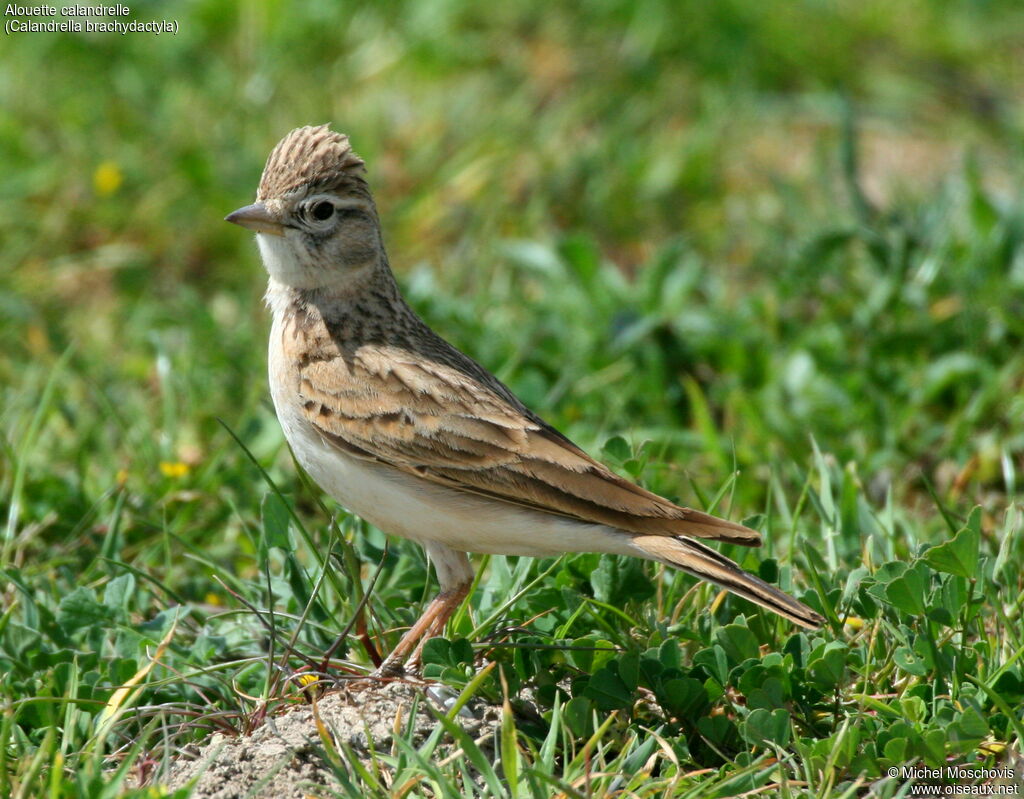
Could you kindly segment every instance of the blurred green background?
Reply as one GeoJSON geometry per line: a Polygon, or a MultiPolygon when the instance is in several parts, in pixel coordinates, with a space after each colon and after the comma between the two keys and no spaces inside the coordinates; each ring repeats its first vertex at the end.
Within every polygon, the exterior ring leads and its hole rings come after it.
{"type": "Polygon", "coordinates": [[[920,473],[941,489],[980,500],[1014,491],[1024,449],[1024,401],[1019,397],[1024,279],[1020,204],[1024,10],[1017,2],[615,2],[478,4],[451,0],[363,3],[201,2],[133,5],[134,15],[177,19],[177,36],[20,34],[5,37],[0,78],[0,272],[3,487],[46,501],[16,505],[7,533],[36,523],[58,546],[120,478],[187,528],[222,505],[214,495],[168,504],[169,487],[233,489],[229,480],[189,484],[238,456],[215,416],[249,436],[262,457],[281,445],[265,400],[263,273],[251,240],[221,218],[252,198],[264,159],[278,138],[297,125],[331,122],[367,160],[393,263],[417,308],[445,335],[497,372],[550,420],[591,448],[617,433],[634,443],[657,439],[656,488],[691,500],[682,472],[717,484],[738,464],[743,512],[758,509],[768,471],[808,462],[810,436],[842,462],[856,462],[878,491],[920,492],[920,473]],[[66,351],[47,417],[32,429],[43,386],[66,351]]]}
{"type": "MultiPolygon", "coordinates": [[[[1024,457],[1024,35],[1024,6],[1016,0],[541,1],[389,0],[367,3],[193,2],[132,4],[134,17],[176,19],[178,35],[21,33],[3,37],[0,59],[0,560],[4,573],[0,649],[5,703],[4,744],[24,762],[56,724],[44,696],[71,697],[80,682],[111,689],[136,671],[169,624],[166,608],[188,603],[190,620],[166,658],[184,672],[236,656],[263,663],[256,623],[214,617],[220,607],[238,607],[211,573],[261,604],[263,571],[274,571],[274,596],[293,613],[303,609],[299,562],[267,554],[288,537],[261,506],[268,487],[224,426],[233,430],[280,485],[313,532],[298,560],[314,564],[327,533],[314,490],[301,488],[267,397],[264,274],[251,236],[221,219],[252,199],[268,151],[292,127],[331,122],[366,160],[394,267],[412,305],[443,335],[495,372],[540,414],[615,468],[684,503],[708,506],[741,520],[763,513],[769,555],[805,550],[826,582],[802,597],[844,603],[872,568],[948,538],[975,504],[974,528],[1003,581],[986,583],[983,619],[964,611],[981,643],[955,660],[1008,682],[1022,605],[1018,500],[1024,457]],[[86,677],[60,671],[75,651],[86,677]]],[[[431,589],[418,547],[398,542],[377,590],[378,629],[399,627],[431,589]]],[[[922,597],[880,594],[901,635],[860,637],[850,670],[892,651],[911,627],[960,619],[963,600],[937,622],[923,622],[922,597]]],[[[679,585],[634,612],[652,628],[671,616],[710,642],[705,601],[679,585]]],[[[353,608],[342,584],[302,641],[321,653],[353,608]]],[[[897,677],[938,685],[935,671],[905,657],[906,675],[884,668],[858,690],[888,696],[897,677]]],[[[559,590],[587,593],[598,561],[582,555],[560,571],[559,590]]],[[[840,689],[847,665],[836,670],[834,730],[801,728],[833,766],[840,689]]],[[[357,536],[352,586],[381,558],[380,537],[357,536]]],[[[182,681],[168,680],[151,701],[199,702],[182,681]]],[[[617,645],[633,645],[627,616],[600,621],[617,645]]],[[[561,605],[554,593],[512,611],[530,619],[561,605]]],[[[864,598],[843,611],[871,617],[884,611],[864,598]]],[[[492,608],[514,592],[504,583],[479,602],[492,608]]],[[[935,711],[938,760],[949,719],[935,711]]],[[[81,746],[68,722],[60,753],[81,746]]],[[[777,645],[761,625],[750,648],[777,645]]],[[[62,763],[54,744],[32,761],[62,763]]],[[[223,680],[218,695],[230,702],[236,683],[223,680]]],[[[257,675],[237,682],[258,694],[257,675]]],[[[1008,704],[1024,689],[1002,686],[1008,704]]],[[[992,734],[1007,740],[1006,715],[992,734]]]]}

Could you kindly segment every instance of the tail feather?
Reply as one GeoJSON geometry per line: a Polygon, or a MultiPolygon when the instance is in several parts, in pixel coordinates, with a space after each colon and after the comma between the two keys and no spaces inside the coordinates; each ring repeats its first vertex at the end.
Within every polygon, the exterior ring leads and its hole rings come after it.
{"type": "Polygon", "coordinates": [[[741,524],[717,517],[701,511],[690,508],[679,508],[682,514],[674,534],[682,536],[693,536],[742,545],[750,547],[758,547],[763,543],[759,532],[741,524]]]}
{"type": "Polygon", "coordinates": [[[709,547],[692,539],[683,537],[641,535],[633,537],[632,544],[648,557],[680,569],[700,579],[711,582],[774,612],[798,625],[808,628],[818,628],[825,619],[815,611],[771,585],[740,568],[736,563],[709,547]]]}

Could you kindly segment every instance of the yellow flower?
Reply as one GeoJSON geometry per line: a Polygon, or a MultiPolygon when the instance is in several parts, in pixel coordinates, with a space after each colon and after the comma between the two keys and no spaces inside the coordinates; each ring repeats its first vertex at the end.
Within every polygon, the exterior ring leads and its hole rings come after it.
{"type": "Polygon", "coordinates": [[[185,476],[190,472],[190,467],[185,463],[180,461],[172,462],[161,461],[159,465],[159,469],[164,476],[170,478],[180,478],[185,476]]]}
{"type": "Polygon", "coordinates": [[[123,181],[123,175],[118,165],[112,161],[104,161],[98,165],[93,174],[93,183],[96,194],[102,197],[111,195],[119,189],[123,181]]]}
{"type": "Polygon", "coordinates": [[[49,351],[49,340],[45,330],[41,325],[36,324],[32,324],[27,327],[26,332],[27,345],[32,353],[36,355],[43,355],[49,351]]]}
{"type": "Polygon", "coordinates": [[[865,621],[859,617],[851,616],[846,618],[845,625],[855,630],[859,630],[865,626],[865,621]]]}
{"type": "Polygon", "coordinates": [[[316,675],[310,674],[301,674],[296,676],[296,682],[301,690],[307,701],[313,702],[320,692],[320,679],[316,675]]]}

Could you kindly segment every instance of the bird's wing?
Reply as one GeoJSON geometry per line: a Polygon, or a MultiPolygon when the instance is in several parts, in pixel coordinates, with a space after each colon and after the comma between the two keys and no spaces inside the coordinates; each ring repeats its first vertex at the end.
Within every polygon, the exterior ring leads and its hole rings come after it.
{"type": "Polygon", "coordinates": [[[304,416],[330,443],[351,455],[380,462],[434,483],[551,513],[647,535],[689,535],[753,546],[761,544],[758,532],[696,510],[680,507],[614,474],[552,428],[530,414],[503,386],[492,387],[451,365],[414,356],[400,349],[382,345],[360,347],[356,353],[308,362],[299,366],[299,390],[304,416]]]}

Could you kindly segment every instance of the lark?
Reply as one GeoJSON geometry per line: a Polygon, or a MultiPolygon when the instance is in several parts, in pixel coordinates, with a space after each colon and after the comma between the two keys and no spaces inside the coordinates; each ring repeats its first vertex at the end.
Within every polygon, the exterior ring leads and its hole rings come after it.
{"type": "Polygon", "coordinates": [[[404,301],[390,267],[363,162],[345,136],[323,126],[294,129],[270,153],[254,203],[231,213],[225,220],[253,230],[269,279],[266,298],[273,317],[269,348],[269,382],[276,414],[297,460],[322,489],[346,508],[385,532],[417,541],[426,549],[441,590],[377,670],[384,676],[416,668],[424,641],[438,635],[470,589],[473,573],[467,552],[543,557],[572,552],[614,553],[657,561],[723,587],[804,627],[815,628],[824,620],[814,610],[747,572],[702,541],[709,540],[758,547],[761,534],[738,523],[678,505],[616,475],[531,411],[491,373],[440,337],[404,301]]]}

